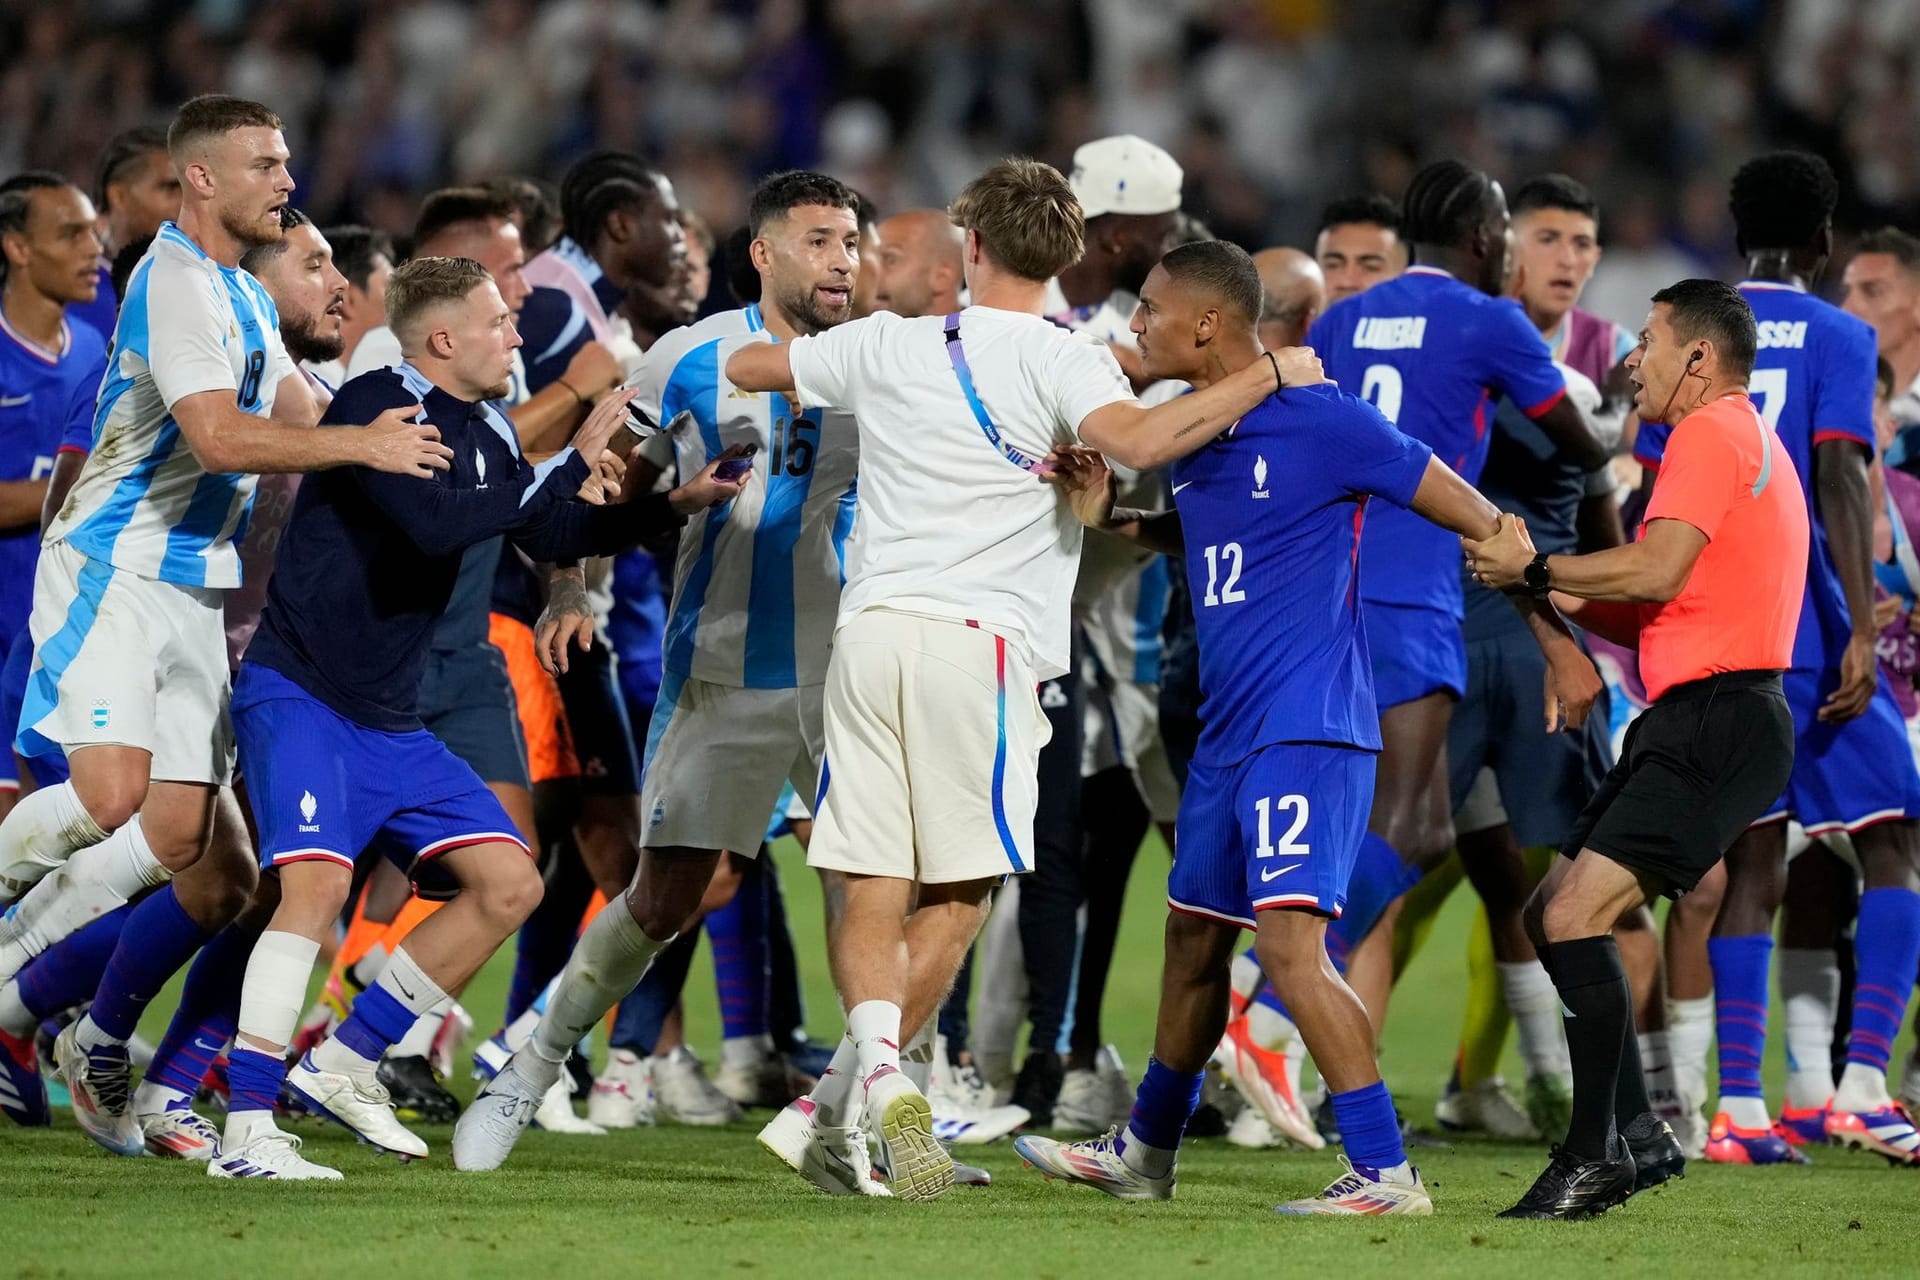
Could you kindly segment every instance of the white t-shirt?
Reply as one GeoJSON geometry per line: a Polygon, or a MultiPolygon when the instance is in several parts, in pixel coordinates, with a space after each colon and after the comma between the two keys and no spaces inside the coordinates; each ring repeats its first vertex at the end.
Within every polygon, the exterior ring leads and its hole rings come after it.
{"type": "MultiPolygon", "coordinates": [[[[880,606],[977,622],[1023,647],[1038,679],[1068,671],[1069,607],[1081,545],[1081,526],[1053,487],[1012,461],[989,439],[966,400],[945,347],[944,317],[903,318],[884,312],[793,342],[789,359],[801,403],[844,408],[854,413],[860,433],[859,510],[847,560],[839,621],[880,606]]],[[[1002,440],[1033,458],[1072,441],[1085,418],[1105,405],[1134,399],[1129,384],[1105,344],[1032,315],[975,306],[962,312],[961,335],[977,393],[1002,440]]]]}

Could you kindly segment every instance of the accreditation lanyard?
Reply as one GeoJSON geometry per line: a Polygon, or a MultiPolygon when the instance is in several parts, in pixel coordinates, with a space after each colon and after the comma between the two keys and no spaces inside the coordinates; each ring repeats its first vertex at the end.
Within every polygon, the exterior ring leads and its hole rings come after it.
{"type": "Polygon", "coordinates": [[[986,410],[976,389],[960,335],[960,312],[947,315],[945,322],[945,342],[947,353],[963,394],[978,424],[988,440],[1008,461],[1037,476],[1049,475],[1054,468],[1043,458],[1037,459],[1005,441],[986,410]]]}

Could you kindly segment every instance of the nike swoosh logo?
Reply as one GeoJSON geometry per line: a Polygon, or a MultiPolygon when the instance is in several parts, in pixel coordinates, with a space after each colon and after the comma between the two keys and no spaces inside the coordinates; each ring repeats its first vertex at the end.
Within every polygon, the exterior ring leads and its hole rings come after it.
{"type": "Polygon", "coordinates": [[[225,1048],[224,1044],[211,1043],[200,1037],[196,1036],[193,1041],[196,1047],[216,1056],[225,1048]]]}
{"type": "Polygon", "coordinates": [[[13,397],[0,396],[0,408],[10,408],[28,404],[32,399],[32,394],[13,397]]]}
{"type": "Polygon", "coordinates": [[[407,989],[402,981],[396,976],[394,982],[396,988],[404,998],[410,1001],[416,999],[415,994],[407,989]]]}
{"type": "Polygon", "coordinates": [[[1270,871],[1263,869],[1261,874],[1263,883],[1271,881],[1299,867],[1301,863],[1294,863],[1287,866],[1270,871]]]}
{"type": "Polygon", "coordinates": [[[1175,496],[1195,482],[1190,481],[1173,485],[1171,491],[1175,496]]]}

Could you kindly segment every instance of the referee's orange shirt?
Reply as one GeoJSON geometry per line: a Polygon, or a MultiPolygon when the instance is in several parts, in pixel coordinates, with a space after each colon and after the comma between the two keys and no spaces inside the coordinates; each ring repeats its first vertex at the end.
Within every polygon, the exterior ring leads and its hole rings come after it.
{"type": "Polygon", "coordinates": [[[1682,420],[1672,434],[1644,517],[1647,524],[1660,519],[1678,519],[1698,529],[1709,539],[1681,593],[1665,604],[1642,606],[1639,668],[1650,700],[1658,700],[1669,688],[1719,672],[1789,668],[1805,585],[1810,535],[1808,505],[1800,477],[1782,444],[1745,394],[1715,399],[1682,420]]]}

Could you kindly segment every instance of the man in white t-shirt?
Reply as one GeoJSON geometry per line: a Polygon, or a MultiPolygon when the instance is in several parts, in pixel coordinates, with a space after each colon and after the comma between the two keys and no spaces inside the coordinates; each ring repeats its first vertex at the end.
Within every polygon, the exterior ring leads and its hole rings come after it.
{"type": "Polygon", "coordinates": [[[1277,379],[1318,381],[1318,361],[1300,350],[1169,405],[1141,406],[1105,344],[1043,320],[1047,282],[1084,251],[1084,215],[1064,177],[1042,162],[1009,159],[992,167],[959,195],[950,215],[966,234],[966,278],[974,305],[948,316],[905,319],[884,312],[795,342],[742,347],[727,359],[727,379],[746,391],[792,390],[801,403],[852,410],[861,436],[860,502],[824,696],[826,749],[809,863],[845,874],[845,902],[828,938],[832,967],[848,1016],[848,1034],[818,1087],[770,1124],[761,1141],[783,1155],[815,1133],[857,1123],[862,1110],[886,1147],[893,1195],[920,1200],[942,1194],[953,1181],[953,1161],[932,1136],[929,1103],[899,1069],[899,1046],[935,1013],[983,919],[990,888],[1005,875],[1031,870],[1036,758],[1045,736],[1034,685],[1068,669],[1069,604],[1082,541],[1072,513],[1044,479],[1052,451],[1082,441],[1135,468],[1161,465],[1181,446],[1218,433],[1273,390],[1277,379]]]}

